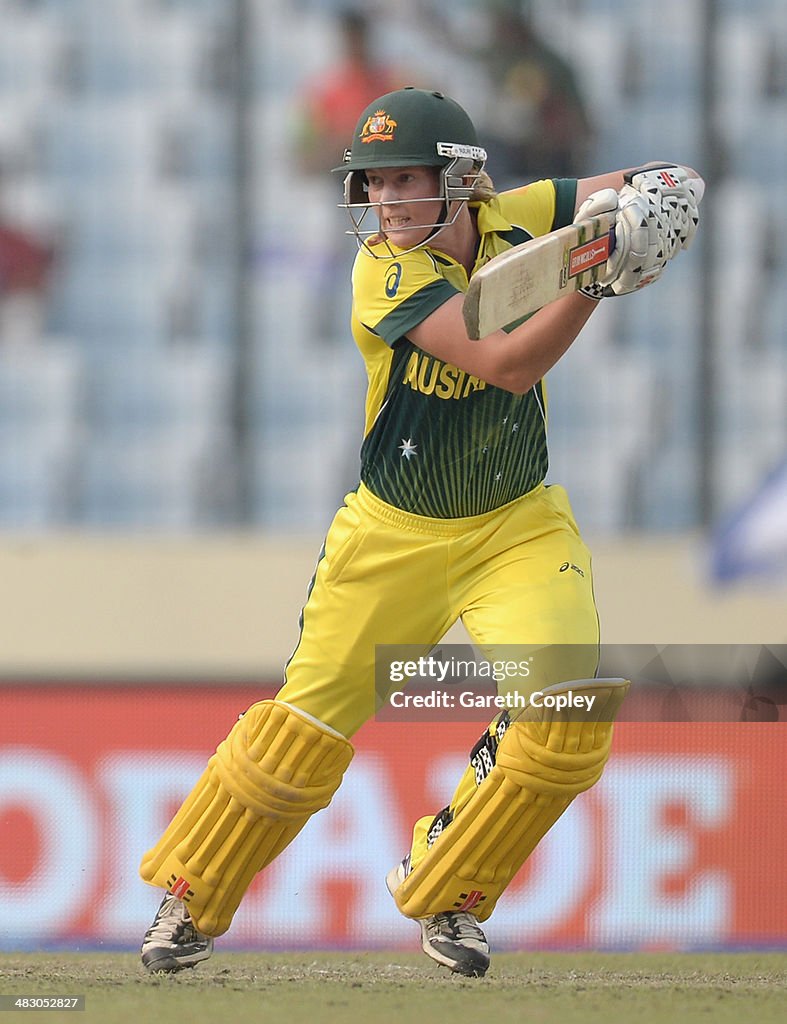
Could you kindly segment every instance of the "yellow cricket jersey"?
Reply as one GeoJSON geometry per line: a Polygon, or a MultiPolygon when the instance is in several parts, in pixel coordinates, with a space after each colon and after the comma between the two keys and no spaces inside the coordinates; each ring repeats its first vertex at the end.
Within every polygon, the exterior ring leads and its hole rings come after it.
{"type": "MultiPolygon", "coordinates": [[[[502,506],[531,490],[544,479],[548,468],[545,392],[542,381],[524,395],[513,395],[428,354],[410,342],[406,334],[452,296],[468,289],[466,269],[436,248],[425,247],[390,259],[378,259],[361,249],[353,268],[353,335],[366,363],[368,379],[365,437],[361,453],[361,480],[379,499],[413,514],[442,519],[478,515],[502,506]]],[[[474,271],[510,247],[570,223],[575,213],[576,179],[543,180],[477,204],[480,244],[474,271]]]]}

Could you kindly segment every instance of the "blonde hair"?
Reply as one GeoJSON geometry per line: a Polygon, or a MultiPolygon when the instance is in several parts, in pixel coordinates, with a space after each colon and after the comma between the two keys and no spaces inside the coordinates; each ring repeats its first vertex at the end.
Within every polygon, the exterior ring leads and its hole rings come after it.
{"type": "Polygon", "coordinates": [[[477,176],[473,186],[469,201],[472,202],[488,202],[496,197],[497,193],[493,182],[490,176],[485,170],[481,170],[477,176]]]}

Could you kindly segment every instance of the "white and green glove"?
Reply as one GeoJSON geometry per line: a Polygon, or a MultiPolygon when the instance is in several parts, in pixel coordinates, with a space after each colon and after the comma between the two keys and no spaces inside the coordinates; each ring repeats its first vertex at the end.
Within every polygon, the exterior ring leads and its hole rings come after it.
{"type": "Polygon", "coordinates": [[[607,263],[606,271],[596,283],[579,290],[594,299],[631,293],[653,283],[660,277],[669,261],[681,250],[689,247],[696,233],[699,220],[698,206],[704,192],[704,181],[700,178],[691,176],[686,168],[672,164],[632,170],[626,174],[626,183],[619,192],[609,189],[600,190],[588,197],[576,213],[575,221],[605,213],[616,212],[615,247],[607,263]]]}

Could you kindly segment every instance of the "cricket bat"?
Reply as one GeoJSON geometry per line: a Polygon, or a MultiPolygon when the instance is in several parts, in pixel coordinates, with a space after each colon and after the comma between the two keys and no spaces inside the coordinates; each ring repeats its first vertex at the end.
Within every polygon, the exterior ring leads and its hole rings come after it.
{"type": "Polygon", "coordinates": [[[526,316],[547,304],[597,280],[614,249],[615,241],[615,213],[591,217],[518,245],[492,259],[472,276],[464,301],[463,313],[468,336],[472,339],[479,339],[526,316]]]}

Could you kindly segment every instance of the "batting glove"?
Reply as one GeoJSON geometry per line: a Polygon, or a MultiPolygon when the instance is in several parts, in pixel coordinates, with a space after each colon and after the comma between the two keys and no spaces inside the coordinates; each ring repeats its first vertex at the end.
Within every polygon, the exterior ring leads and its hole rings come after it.
{"type": "MultiPolygon", "coordinates": [[[[605,188],[591,194],[579,207],[574,218],[575,223],[585,219],[605,214],[616,213],[619,209],[619,195],[613,188],[605,188]]],[[[607,272],[596,281],[579,289],[580,294],[597,301],[607,294],[606,286],[615,276],[613,268],[616,264],[614,252],[607,263],[607,272]]]]}
{"type": "Polygon", "coordinates": [[[674,163],[627,172],[625,176],[626,184],[647,198],[653,208],[658,209],[665,234],[664,240],[669,252],[668,258],[672,258],[679,249],[688,249],[695,235],[699,221],[699,204],[704,193],[704,180],[698,177],[692,177],[686,168],[674,163]]]}

